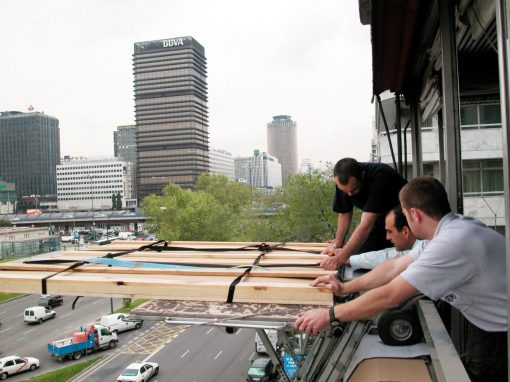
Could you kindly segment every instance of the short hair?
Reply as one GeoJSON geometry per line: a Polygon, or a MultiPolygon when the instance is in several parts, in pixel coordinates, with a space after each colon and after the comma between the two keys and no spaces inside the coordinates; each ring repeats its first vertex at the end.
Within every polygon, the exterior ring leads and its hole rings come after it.
{"type": "Polygon", "coordinates": [[[428,176],[421,176],[413,179],[400,190],[399,197],[403,209],[417,208],[421,210],[427,215],[432,218],[439,220],[444,216],[452,211],[449,204],[446,191],[442,184],[435,178],[428,176]]]}
{"type": "Polygon", "coordinates": [[[338,177],[340,184],[345,185],[348,183],[350,177],[353,177],[361,181],[362,175],[363,170],[360,165],[355,159],[351,158],[343,158],[336,163],[334,167],[334,177],[338,177]]]}
{"type": "Polygon", "coordinates": [[[393,213],[394,215],[394,227],[398,230],[396,231],[401,232],[404,227],[408,227],[409,229],[409,225],[408,223],[405,215],[400,204],[399,204],[395,206],[388,212],[388,214],[393,213]]]}

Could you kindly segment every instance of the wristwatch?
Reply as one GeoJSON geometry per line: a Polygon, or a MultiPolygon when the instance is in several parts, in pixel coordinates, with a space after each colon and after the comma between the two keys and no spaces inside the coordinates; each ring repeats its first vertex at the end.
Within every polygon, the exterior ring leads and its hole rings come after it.
{"type": "Polygon", "coordinates": [[[334,326],[337,325],[341,324],[341,321],[336,318],[335,315],[334,309],[335,305],[331,305],[329,308],[329,317],[330,325],[334,326]]]}

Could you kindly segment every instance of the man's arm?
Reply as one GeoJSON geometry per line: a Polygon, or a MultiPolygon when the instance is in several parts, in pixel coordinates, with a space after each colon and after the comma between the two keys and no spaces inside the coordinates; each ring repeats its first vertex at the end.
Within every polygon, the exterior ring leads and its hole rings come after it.
{"type": "Polygon", "coordinates": [[[344,243],[346,235],[352,220],[352,210],[351,212],[341,213],[338,214],[338,220],[337,229],[334,242],[335,247],[338,248],[342,247],[344,243]]]}
{"type": "MultiPolygon", "coordinates": [[[[355,299],[343,304],[336,305],[334,308],[335,317],[342,322],[346,322],[351,321],[370,318],[379,313],[404,301],[419,291],[411,285],[403,277],[398,276],[388,284],[370,291],[355,299]]],[[[310,334],[317,334],[324,328],[329,325],[329,314],[328,309],[315,309],[303,313],[294,323],[294,327],[300,331],[304,331],[310,334]]]]}
{"type": "Polygon", "coordinates": [[[363,269],[373,269],[380,264],[387,260],[402,256],[409,251],[397,251],[396,247],[391,247],[375,251],[366,252],[356,255],[351,255],[346,263],[351,266],[352,270],[363,269]]]}
{"type": "Polygon", "coordinates": [[[352,293],[369,290],[388,284],[390,282],[406,269],[412,261],[411,255],[407,255],[386,261],[377,266],[376,268],[360,277],[346,283],[341,283],[338,279],[335,274],[328,275],[319,277],[312,282],[309,286],[326,287],[332,291],[335,295],[339,296],[343,294],[347,294],[352,293]]]}
{"type": "Polygon", "coordinates": [[[323,269],[330,270],[335,270],[339,266],[345,263],[353,252],[360,248],[368,237],[373,227],[378,216],[378,214],[369,212],[362,212],[360,224],[356,228],[347,242],[341,248],[335,249],[335,255],[321,261],[320,265],[323,269]]]}

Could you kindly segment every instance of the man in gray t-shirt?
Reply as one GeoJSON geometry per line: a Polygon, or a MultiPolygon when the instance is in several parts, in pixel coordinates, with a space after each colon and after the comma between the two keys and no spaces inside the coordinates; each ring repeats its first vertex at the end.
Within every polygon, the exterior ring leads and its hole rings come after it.
{"type": "Polygon", "coordinates": [[[507,329],[506,258],[504,238],[478,221],[452,214],[444,187],[436,179],[429,177],[417,177],[403,187],[398,196],[410,227],[418,238],[431,241],[425,249],[383,263],[370,272],[359,278],[344,284],[339,281],[335,275],[321,276],[310,285],[330,288],[336,296],[363,290],[369,291],[354,300],[332,307],[331,312],[326,309],[317,309],[304,312],[294,323],[295,328],[315,335],[330,323],[332,318],[343,322],[370,318],[382,311],[404,301],[420,291],[432,299],[443,299],[460,310],[467,320],[467,350],[465,366],[471,379],[475,381],[507,381],[507,329]]]}

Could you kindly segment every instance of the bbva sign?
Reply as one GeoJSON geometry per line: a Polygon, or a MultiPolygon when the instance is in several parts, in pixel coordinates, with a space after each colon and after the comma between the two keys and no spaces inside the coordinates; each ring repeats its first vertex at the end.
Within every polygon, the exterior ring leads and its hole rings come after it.
{"type": "Polygon", "coordinates": [[[184,45],[184,42],[182,38],[174,38],[176,39],[171,39],[163,40],[163,47],[171,47],[184,45]]]}

